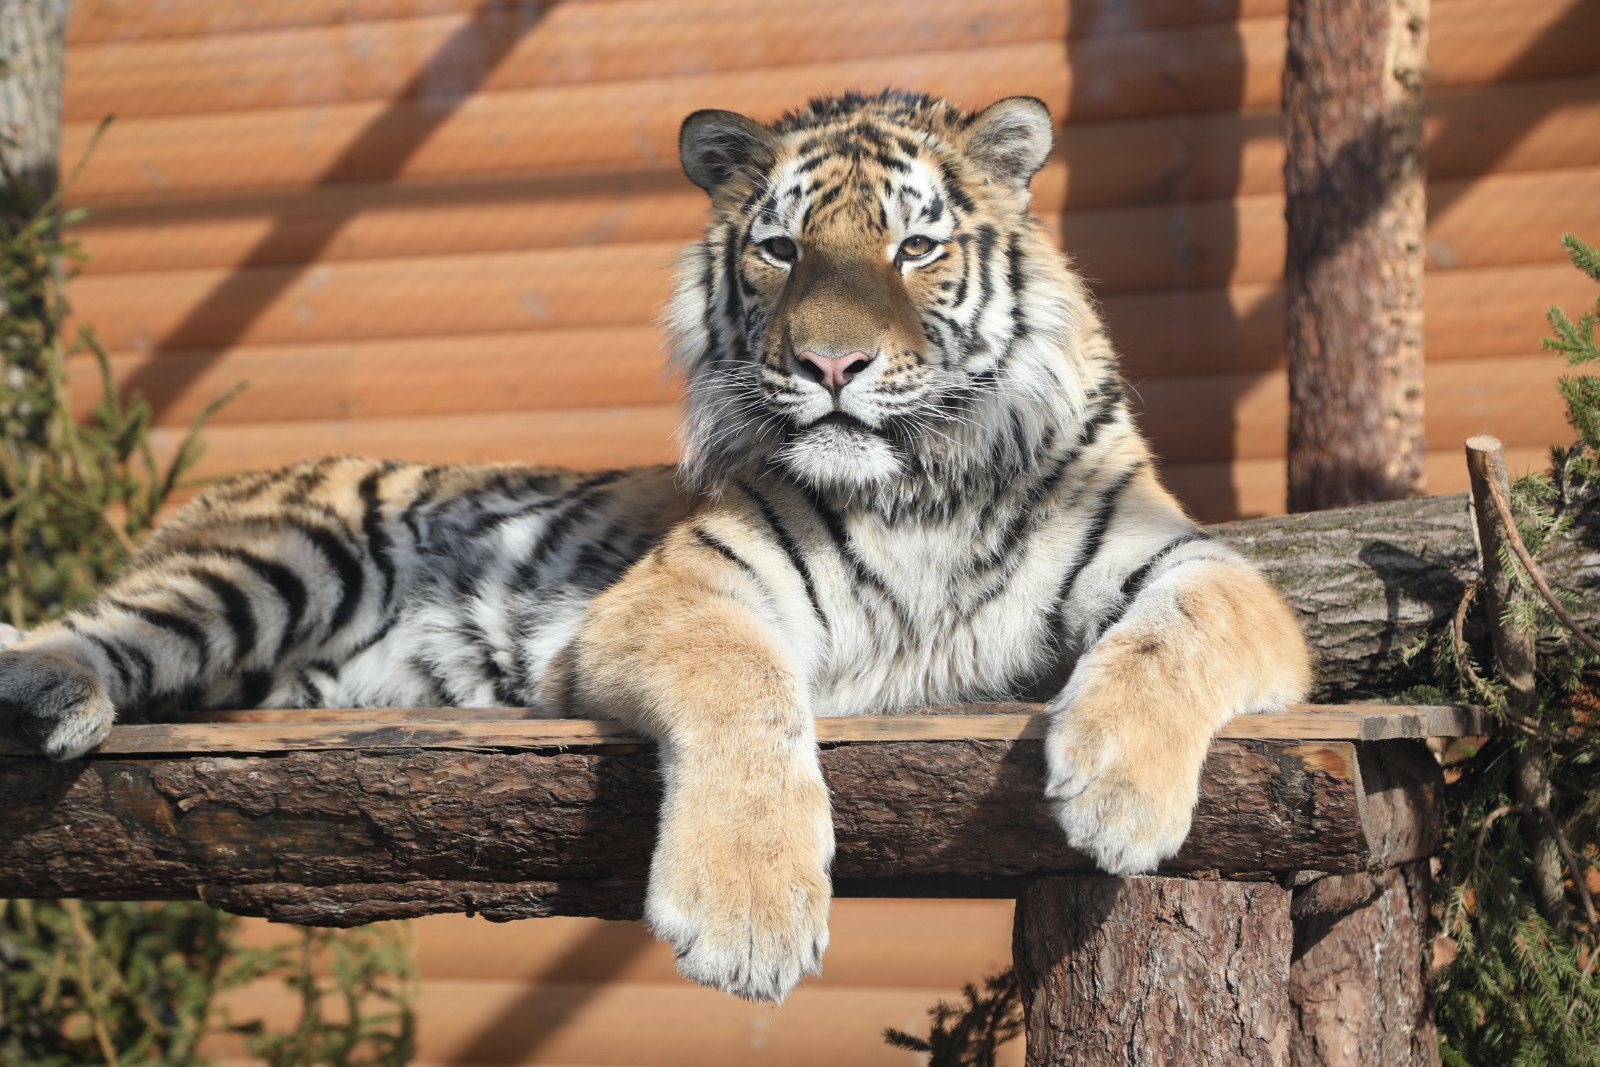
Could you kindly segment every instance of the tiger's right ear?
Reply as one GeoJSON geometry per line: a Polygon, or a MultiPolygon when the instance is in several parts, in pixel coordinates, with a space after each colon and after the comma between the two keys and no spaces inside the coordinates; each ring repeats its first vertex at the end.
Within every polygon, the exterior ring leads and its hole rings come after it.
{"type": "Polygon", "coordinates": [[[713,192],[742,166],[768,151],[770,131],[759,123],[731,111],[707,109],[694,112],[685,119],[680,132],[680,157],[685,174],[697,185],[708,192],[713,192]]]}

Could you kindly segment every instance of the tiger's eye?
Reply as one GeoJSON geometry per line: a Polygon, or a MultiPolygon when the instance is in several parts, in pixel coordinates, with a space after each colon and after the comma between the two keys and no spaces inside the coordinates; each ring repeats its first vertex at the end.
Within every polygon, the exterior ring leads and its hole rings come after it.
{"type": "Polygon", "coordinates": [[[761,247],[773,258],[786,263],[795,261],[798,256],[798,248],[792,240],[786,237],[772,237],[761,243],[761,247]]]}
{"type": "Polygon", "coordinates": [[[900,247],[900,251],[903,256],[909,258],[919,258],[930,253],[937,247],[936,242],[926,236],[913,236],[905,240],[900,247]]]}

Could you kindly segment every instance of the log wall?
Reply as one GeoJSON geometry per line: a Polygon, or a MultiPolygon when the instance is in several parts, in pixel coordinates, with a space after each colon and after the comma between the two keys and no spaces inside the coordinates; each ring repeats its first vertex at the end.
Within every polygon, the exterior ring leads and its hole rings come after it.
{"type": "MultiPolygon", "coordinates": [[[[79,231],[92,258],[71,292],[80,316],[105,339],[120,383],[144,390],[173,434],[211,395],[244,378],[253,384],[217,419],[207,471],[275,464],[335,450],[435,460],[524,459],[593,467],[670,458],[676,386],[661,379],[654,326],[674,250],[701,226],[704,197],[676,172],[675,129],[688,109],[731,105],[767,118],[814,92],[897,83],[942,92],[974,106],[1013,92],[1041,96],[1063,124],[1055,157],[1036,182],[1038,209],[1096,284],[1173,486],[1206,519],[1281,511],[1286,400],[1282,347],[1282,147],[1277,110],[1285,28],[1281,1],[908,0],[792,6],[763,0],[293,0],[259,5],[83,0],[75,6],[66,89],[65,154],[77,157],[102,114],[118,113],[72,193],[96,213],[79,231]]],[[[1561,368],[1537,349],[1547,305],[1586,303],[1590,286],[1561,259],[1560,232],[1600,233],[1600,0],[1438,0],[1433,9],[1429,126],[1428,421],[1434,491],[1464,487],[1456,450],[1467,434],[1494,431],[1523,465],[1566,436],[1553,383],[1561,368]]],[[[92,403],[94,368],[80,359],[72,371],[82,407],[92,403]]]]}

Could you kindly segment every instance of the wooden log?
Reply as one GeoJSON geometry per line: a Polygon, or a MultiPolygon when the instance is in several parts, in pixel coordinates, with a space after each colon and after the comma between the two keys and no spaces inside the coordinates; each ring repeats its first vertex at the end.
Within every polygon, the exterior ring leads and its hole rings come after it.
{"type": "MultiPolygon", "coordinates": [[[[476,911],[498,920],[560,913],[636,917],[654,833],[657,792],[653,751],[498,750],[422,749],[299,751],[276,755],[100,758],[59,765],[35,758],[0,757],[0,804],[7,812],[7,833],[0,836],[0,895],[132,898],[193,895],[245,913],[333,925],[444,911],[476,911]]],[[[996,893],[1011,890],[1007,880],[1037,871],[1088,871],[1091,865],[1068,848],[1042,800],[1043,752],[1035,740],[843,742],[823,750],[838,843],[833,876],[870,894],[874,882],[891,882],[898,895],[970,893],[985,879],[996,893]]],[[[1217,741],[1205,766],[1192,834],[1170,869],[1260,872],[1308,869],[1346,871],[1388,866],[1430,853],[1439,838],[1440,771],[1420,740],[1362,742],[1383,751],[1382,761],[1360,760],[1354,742],[1217,741]],[[1379,770],[1370,790],[1364,775],[1379,770]]]]}
{"type": "Polygon", "coordinates": [[[1365,1067],[1382,1064],[1438,1065],[1438,1041],[1424,955],[1430,925],[1428,864],[1420,862],[1389,870],[1323,877],[1295,890],[1291,907],[1294,924],[1294,952],[1288,980],[1292,1010],[1289,1063],[1296,1067],[1365,1067]]]}
{"type": "Polygon", "coordinates": [[[1292,935],[1289,893],[1275,883],[1161,878],[1051,877],[1028,880],[1018,900],[1013,947],[1024,1006],[1028,1067],[1106,1067],[1141,1064],[1284,1065],[1290,1038],[1288,984],[1292,935]]]}
{"type": "MultiPolygon", "coordinates": [[[[1454,612],[1467,583],[1477,578],[1478,568],[1466,499],[1456,494],[1218,525],[1212,531],[1240,548],[1262,567],[1298,611],[1316,662],[1318,700],[1350,700],[1402,689],[1420,679],[1400,654],[1426,632],[1436,632],[1454,612]]],[[[1554,584],[1585,598],[1577,618],[1591,627],[1600,619],[1600,555],[1584,545],[1588,526],[1551,548],[1546,572],[1554,584]]]]}

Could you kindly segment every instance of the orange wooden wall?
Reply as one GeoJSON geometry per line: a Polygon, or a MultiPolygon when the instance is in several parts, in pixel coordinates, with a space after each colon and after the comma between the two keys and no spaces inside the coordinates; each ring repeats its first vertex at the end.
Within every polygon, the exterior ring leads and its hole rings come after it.
{"type": "MultiPolygon", "coordinates": [[[[682,114],[700,106],[732,106],[767,118],[813,92],[897,84],[943,92],[973,106],[1013,92],[1041,96],[1064,124],[1055,160],[1037,180],[1038,203],[1101,296],[1171,482],[1205,518],[1280,510],[1286,393],[1281,340],[1281,146],[1277,108],[1284,32],[1281,0],[1051,0],[828,0],[802,5],[761,0],[588,0],[551,4],[457,0],[291,0],[243,5],[194,0],[78,0],[68,56],[66,156],[76,158],[102,114],[118,114],[75,187],[72,200],[97,210],[80,232],[93,258],[71,295],[113,353],[118,378],[154,399],[164,426],[181,426],[206,399],[241,378],[252,382],[212,429],[207,471],[266,465],[326,452],[378,453],[434,460],[519,459],[586,466],[653,461],[672,455],[673,388],[660,377],[653,324],[674,250],[701,225],[703,197],[676,172],[674,135],[682,114]]],[[[1600,235],[1600,4],[1593,0],[1435,0],[1431,40],[1428,409],[1432,485],[1459,489],[1458,442],[1479,429],[1498,433],[1523,463],[1567,435],[1552,386],[1560,365],[1537,352],[1545,306],[1591,296],[1555,243],[1562,230],[1600,235]]],[[[88,406],[91,368],[80,360],[74,375],[88,406]]]]}

